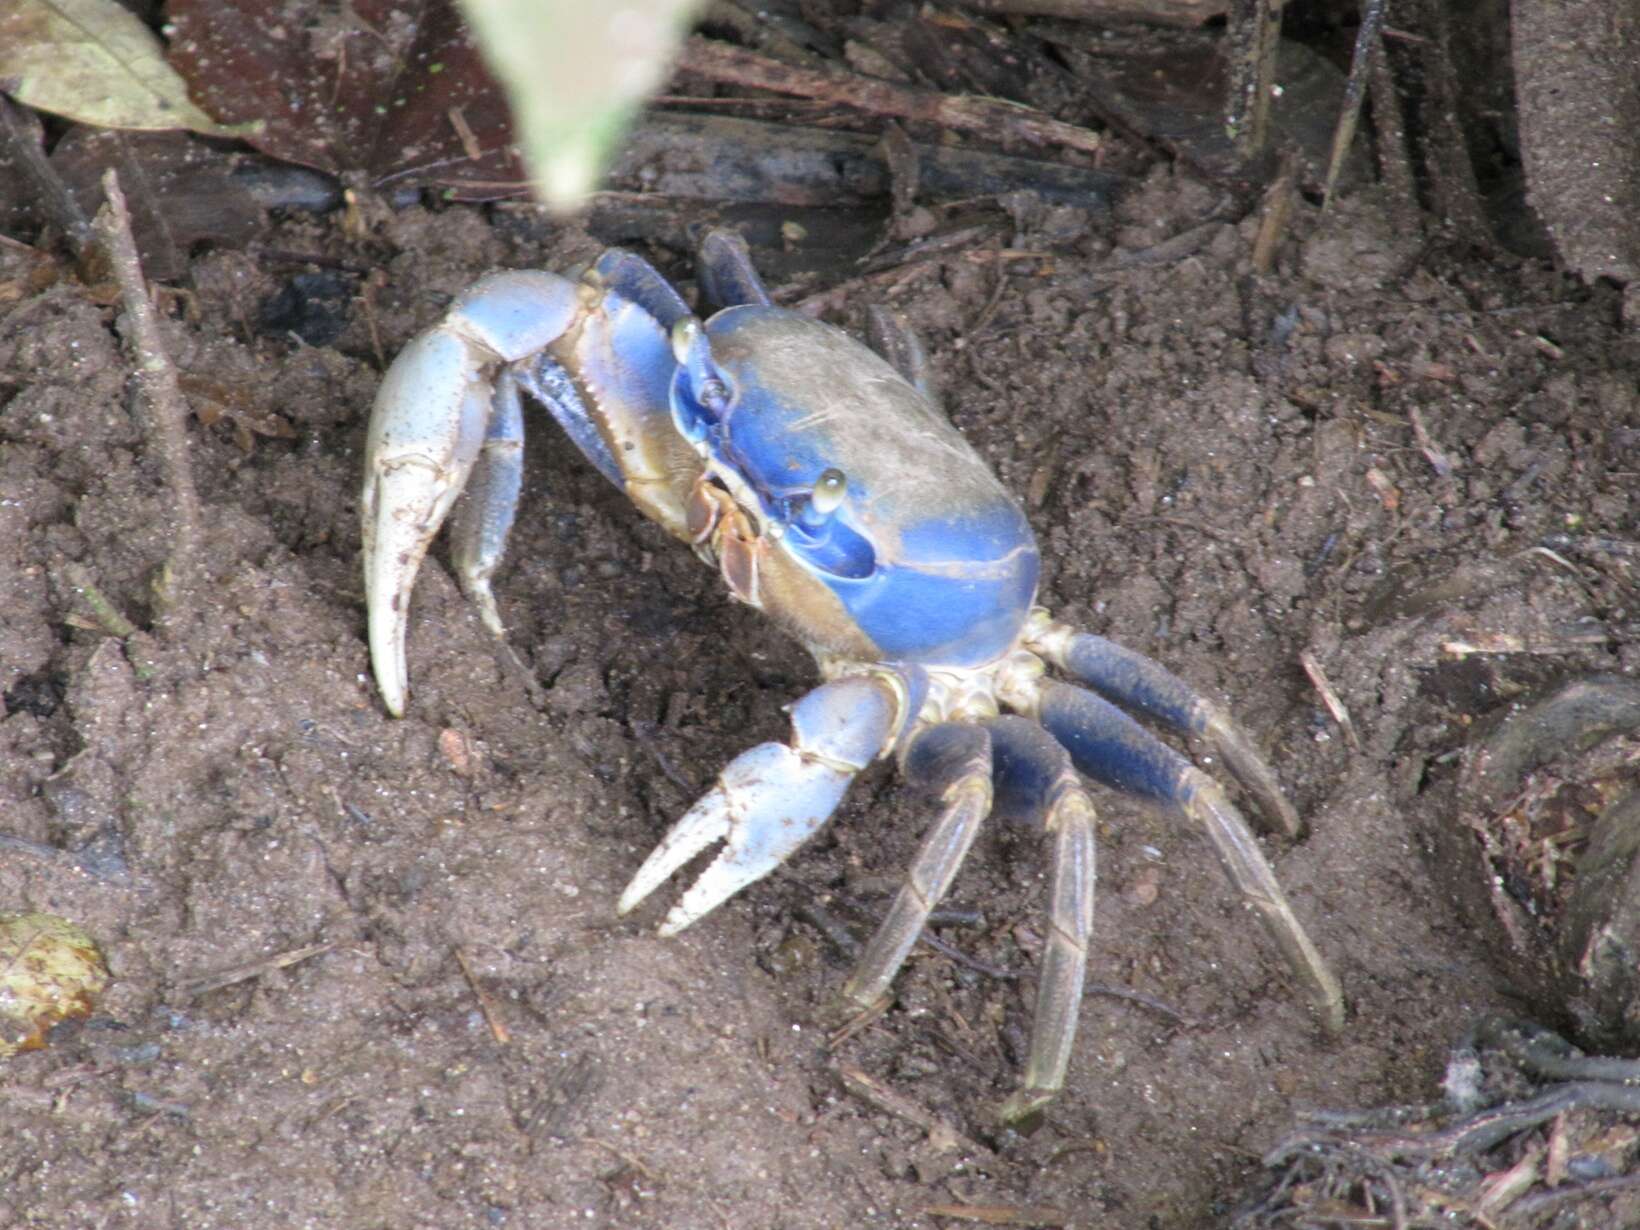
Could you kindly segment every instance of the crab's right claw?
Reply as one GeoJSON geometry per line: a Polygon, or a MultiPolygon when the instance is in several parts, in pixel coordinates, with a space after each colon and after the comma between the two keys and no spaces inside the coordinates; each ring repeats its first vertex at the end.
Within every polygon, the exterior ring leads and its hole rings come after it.
{"type": "Polygon", "coordinates": [[[794,733],[789,744],[765,743],[740,755],[723,770],[716,784],[671,829],[641,867],[619,899],[618,913],[627,914],[688,862],[720,839],[727,845],[669,911],[659,930],[664,937],[677,933],[780,865],[828,819],[857,773],[892,746],[905,709],[904,691],[882,676],[858,675],[826,683],[790,707],[794,733]]]}
{"type": "Polygon", "coordinates": [[[490,393],[481,370],[482,352],[455,332],[439,328],[412,341],[392,364],[374,402],[365,456],[365,481],[361,501],[364,577],[371,656],[376,679],[388,711],[401,717],[408,691],[405,649],[409,599],[417,573],[429,546],[466,482],[482,446],[490,414],[490,393]]]}

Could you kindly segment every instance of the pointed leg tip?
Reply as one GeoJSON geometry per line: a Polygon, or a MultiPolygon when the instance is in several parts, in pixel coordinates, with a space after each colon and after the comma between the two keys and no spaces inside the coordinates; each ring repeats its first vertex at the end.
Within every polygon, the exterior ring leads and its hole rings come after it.
{"type": "Polygon", "coordinates": [[[1318,993],[1315,1009],[1323,1031],[1331,1039],[1342,1035],[1345,1027],[1346,1007],[1340,987],[1334,982],[1318,993]]]}
{"type": "Polygon", "coordinates": [[[660,938],[669,939],[679,934],[697,920],[695,916],[683,917],[677,917],[680,908],[674,906],[674,909],[657,929],[657,934],[660,938]]]}
{"type": "Polygon", "coordinates": [[[500,617],[498,606],[488,579],[465,579],[463,587],[469,599],[475,606],[483,624],[496,637],[504,639],[506,634],[505,627],[500,617]]]}
{"type": "Polygon", "coordinates": [[[1047,1106],[1057,1097],[1058,1090],[1045,1090],[1026,1087],[1018,1090],[1007,1098],[998,1109],[997,1116],[1000,1123],[1016,1131],[1028,1134],[1035,1131],[1047,1106]]]}

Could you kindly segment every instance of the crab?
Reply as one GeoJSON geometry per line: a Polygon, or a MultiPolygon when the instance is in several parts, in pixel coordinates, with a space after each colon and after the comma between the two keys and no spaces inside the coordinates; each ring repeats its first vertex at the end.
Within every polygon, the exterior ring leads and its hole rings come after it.
{"type": "Polygon", "coordinates": [[[783,863],[830,818],[856,775],[884,757],[933,793],[938,809],[900,890],[841,992],[844,1006],[864,1013],[887,1004],[893,980],[991,813],[1037,820],[1051,848],[1048,918],[1030,1049],[1021,1083],[998,1110],[1012,1124],[1044,1108],[1063,1087],[1077,1023],[1095,898],[1095,810],[1085,777],[1165,808],[1204,835],[1241,901],[1259,918],[1329,1032],[1343,1023],[1341,987],[1294,913],[1248,825],[1217,781],[1129,715],[1202,740],[1276,830],[1296,839],[1302,826],[1266,760],[1224,711],[1152,659],[1056,621],[1037,602],[1039,547],[1020,505],[937,406],[922,349],[886,312],[876,315],[879,354],[837,328],[772,304],[738,235],[714,230],[700,244],[697,276],[703,300],[719,309],[702,320],[648,262],[612,248],[577,279],[534,270],[493,273],[459,296],[439,323],[410,342],[388,370],[372,409],[361,510],[369,641],[375,676],[388,711],[402,716],[409,693],[405,647],[411,589],[427,548],[454,507],[452,560],[459,582],[492,632],[505,634],[491,588],[521,492],[524,395],[542,404],[588,460],[640,509],[717,570],[732,596],[778,620],[814,654],[822,682],[790,706],[791,738],[754,747],[732,761],[640,866],[616,906],[625,915],[709,847],[723,846],[663,918],[661,935],[680,932],[783,863]]]}

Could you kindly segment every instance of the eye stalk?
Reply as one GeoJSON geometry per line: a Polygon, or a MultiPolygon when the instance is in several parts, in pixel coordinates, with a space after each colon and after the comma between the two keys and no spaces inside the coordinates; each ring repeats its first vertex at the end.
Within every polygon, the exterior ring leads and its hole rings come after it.
{"type": "Polygon", "coordinates": [[[840,469],[828,468],[821,473],[812,490],[810,498],[810,507],[814,513],[821,517],[828,517],[840,507],[847,495],[847,477],[840,469]]]}
{"type": "Polygon", "coordinates": [[[734,392],[726,377],[714,361],[708,337],[700,321],[691,315],[676,320],[670,331],[670,345],[679,368],[673,383],[673,403],[674,421],[683,436],[698,447],[722,421],[734,400],[734,392]]]}

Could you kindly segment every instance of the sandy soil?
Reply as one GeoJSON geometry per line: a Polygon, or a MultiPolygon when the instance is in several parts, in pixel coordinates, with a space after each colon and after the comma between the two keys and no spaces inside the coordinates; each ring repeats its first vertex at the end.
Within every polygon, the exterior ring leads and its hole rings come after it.
{"type": "MultiPolygon", "coordinates": [[[[531,435],[526,503],[498,593],[519,667],[497,649],[438,562],[426,567],[412,614],[412,711],[388,720],[368,679],[357,562],[360,450],[379,365],[479,273],[496,266],[566,267],[598,249],[582,231],[496,225],[480,210],[405,211],[363,242],[324,222],[287,223],[273,244],[382,269],[373,312],[352,301],[340,337],[317,348],[257,328],[259,307],[287,275],[238,253],[202,257],[169,334],[177,362],[248,420],[277,414],[290,438],[193,425],[194,467],[208,514],[209,592],[173,636],[120,641],[85,627],[71,564],[146,626],[168,508],[109,307],[66,282],[7,306],[0,323],[0,830],[69,853],[0,852],[0,903],[69,915],[100,939],[116,979],[92,1020],[0,1068],[0,1224],[38,1226],[928,1227],[927,1207],[961,1202],[1060,1209],[1070,1225],[1177,1229],[1218,1225],[1297,1109],[1429,1099],[1454,1041],[1482,1012],[1520,1009],[1503,951],[1454,906],[1468,863],[1441,860],[1418,802],[1481,718],[1567,674],[1640,668],[1632,640],[1567,647],[1556,632],[1582,619],[1621,625],[1636,593],[1605,556],[1535,550],[1549,534],[1635,536],[1636,345],[1615,291],[1394,228],[1370,192],[1321,220],[1305,205],[1272,276],[1251,272],[1252,224],[1207,224],[1191,253],[1159,267],[1114,260],[1202,224],[1221,202],[1213,188],[1159,170],[1119,211],[1058,246],[1052,263],[946,261],[895,293],[931,343],[954,420],[1027,503],[1045,550],[1044,600],[1064,617],[1158,657],[1242,717],[1313,828],[1302,845],[1267,845],[1281,879],[1348,989],[1348,1033],[1327,1042],[1196,838],[1125,800],[1101,794],[1101,881],[1091,979],[1154,997],[1179,1015],[1090,994],[1064,1095],[1032,1136],[997,1133],[990,1117],[1022,1060],[1046,881],[1035,834],[995,825],[981,837],[955,896],[979,916],[938,932],[964,959],[920,948],[901,977],[896,1007],[833,1051],[819,1022],[849,963],[816,918],[865,934],[915,847],[925,808],[885,770],[859,782],[832,825],[783,870],[676,940],[655,939],[656,909],[617,922],[612,901],[644,853],[726,759],[786,727],[781,708],[814,682],[807,657],[626,504],[542,419],[531,435]],[[851,1094],[839,1073],[859,1068],[981,1146],[966,1149],[851,1094]],[[1442,643],[1510,632],[1555,652],[1456,657],[1442,643]],[[1354,717],[1352,748],[1299,666],[1311,652],[1354,717]],[[316,943],[327,951],[225,986],[211,975],[316,943]]],[[[24,274],[23,255],[0,247],[0,279],[24,274]]]]}

